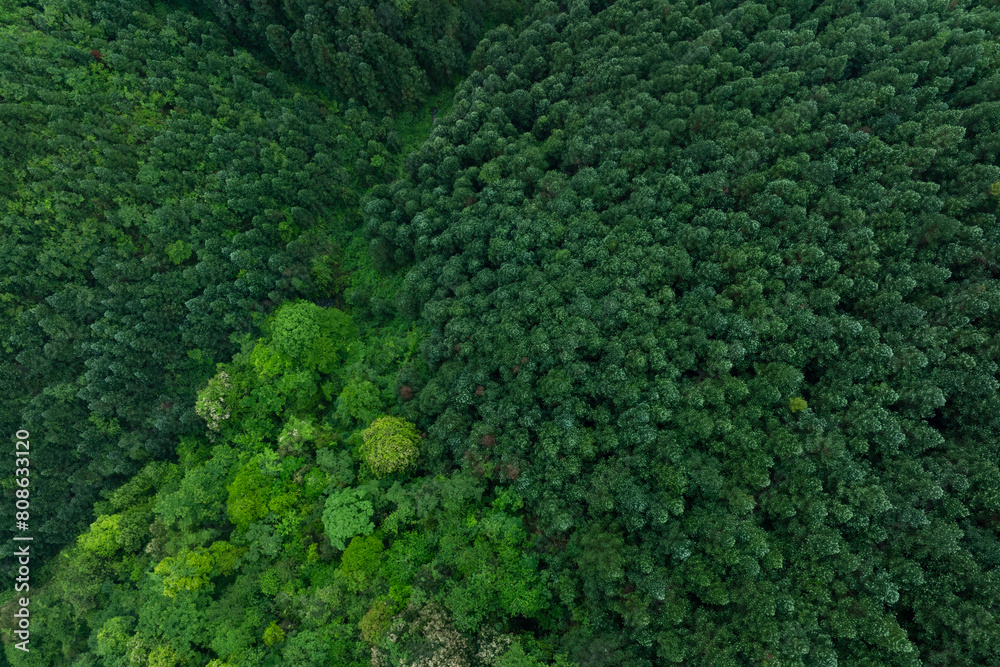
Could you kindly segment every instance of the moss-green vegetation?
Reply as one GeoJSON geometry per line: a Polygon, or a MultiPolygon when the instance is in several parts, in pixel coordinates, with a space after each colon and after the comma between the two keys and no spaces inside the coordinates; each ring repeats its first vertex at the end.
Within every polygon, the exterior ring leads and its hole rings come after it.
{"type": "Polygon", "coordinates": [[[361,448],[361,454],[367,466],[376,477],[383,477],[389,474],[404,470],[413,464],[419,455],[421,437],[414,425],[402,419],[386,416],[374,420],[366,430],[362,432],[363,444],[361,448]]]}
{"type": "MultiPolygon", "coordinates": [[[[0,421],[5,432],[31,429],[31,653],[15,648],[15,590],[0,600],[0,634],[8,662],[35,667],[314,667],[513,667],[974,666],[1000,664],[998,498],[1000,312],[997,137],[1000,7],[939,0],[793,3],[641,0],[501,3],[425,0],[313,2],[47,0],[44,6],[0,1],[0,247],[7,269],[0,273],[0,421]]],[[[10,574],[12,543],[0,547],[10,574]]],[[[0,510],[13,526],[13,501],[0,510]]]]}

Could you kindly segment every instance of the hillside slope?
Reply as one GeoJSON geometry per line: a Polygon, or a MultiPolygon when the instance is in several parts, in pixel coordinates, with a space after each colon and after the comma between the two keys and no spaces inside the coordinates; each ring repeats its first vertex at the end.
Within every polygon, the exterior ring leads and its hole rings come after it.
{"type": "Polygon", "coordinates": [[[524,498],[562,618],[552,629],[579,664],[975,665],[997,663],[998,529],[998,240],[998,9],[941,2],[710,3],[627,1],[540,3],[521,32],[500,28],[483,38],[451,113],[408,165],[407,179],[376,187],[364,210],[373,250],[386,266],[412,266],[398,302],[430,329],[424,353],[436,374],[418,393],[412,417],[434,435],[431,455],[442,461],[465,461],[492,483],[516,489],[524,498]]]}

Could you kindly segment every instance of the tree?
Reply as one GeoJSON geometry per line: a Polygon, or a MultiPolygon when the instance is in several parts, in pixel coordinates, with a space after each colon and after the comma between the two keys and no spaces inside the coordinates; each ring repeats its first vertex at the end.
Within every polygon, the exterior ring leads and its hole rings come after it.
{"type": "Polygon", "coordinates": [[[368,380],[357,376],[351,376],[337,400],[337,414],[344,423],[351,423],[351,419],[364,423],[370,423],[377,419],[384,408],[378,387],[368,380]]]}
{"type": "Polygon", "coordinates": [[[126,616],[116,616],[107,620],[97,634],[97,640],[98,646],[97,653],[105,659],[114,664],[127,664],[126,659],[129,641],[131,637],[130,633],[134,627],[134,619],[126,616]]]}
{"type": "Polygon", "coordinates": [[[276,480],[262,472],[262,465],[266,465],[268,457],[257,453],[239,471],[231,483],[227,486],[228,492],[227,509],[230,520],[239,529],[245,529],[253,522],[268,515],[270,501],[276,494],[276,480]]]}
{"type": "Polygon", "coordinates": [[[184,549],[174,557],[168,557],[155,566],[153,573],[162,579],[162,594],[173,599],[182,591],[196,591],[206,586],[213,575],[229,575],[236,566],[237,560],[240,554],[240,549],[224,541],[213,542],[209,548],[199,547],[193,550],[184,549]]]}
{"type": "Polygon", "coordinates": [[[364,443],[361,448],[361,452],[367,465],[378,478],[406,469],[414,463],[419,455],[421,437],[415,426],[403,419],[389,416],[384,416],[374,421],[362,433],[364,443]]]}
{"type": "Polygon", "coordinates": [[[302,630],[286,640],[282,653],[282,659],[287,664],[294,664],[306,667],[320,667],[329,664],[329,656],[330,652],[328,640],[319,633],[312,630],[302,630]]]}
{"type": "Polygon", "coordinates": [[[333,547],[338,550],[344,551],[348,540],[357,536],[370,536],[374,529],[374,525],[370,520],[374,512],[374,508],[369,500],[364,499],[367,493],[364,487],[345,489],[332,493],[325,502],[322,518],[326,533],[333,547]]]}
{"type": "MultiPolygon", "coordinates": [[[[717,665],[795,659],[805,649],[819,662],[872,659],[852,639],[832,635],[818,620],[834,616],[833,586],[863,609],[885,608],[910,637],[941,637],[941,628],[907,603],[906,590],[872,573],[869,585],[842,576],[859,560],[923,562],[926,558],[978,558],[955,541],[973,512],[964,482],[948,502],[911,491],[955,468],[946,455],[998,427],[968,406],[996,404],[995,354],[985,352],[995,260],[975,250],[995,235],[992,186],[1000,175],[985,157],[981,90],[971,90],[985,53],[978,48],[987,33],[956,32],[944,4],[877,36],[868,29],[894,21],[890,13],[801,6],[785,12],[754,3],[658,8],[647,2],[619,2],[586,8],[537,3],[522,26],[489,32],[471,58],[472,70],[433,140],[409,161],[400,182],[373,189],[364,205],[366,235],[378,260],[408,272],[398,301],[428,327],[424,356],[432,373],[407,415],[429,435],[423,454],[429,468],[461,465],[521,494],[559,586],[566,618],[586,618],[591,637],[574,637],[567,621],[562,642],[582,664],[626,664],[699,658],[717,665]],[[796,608],[817,616],[815,632],[793,630],[805,617],[772,619],[776,586],[787,588],[796,608]],[[959,336],[957,347],[942,342],[933,331],[959,336]]],[[[893,664],[952,658],[959,633],[909,653],[898,629],[871,613],[893,664]]],[[[912,603],[935,587],[940,583],[912,585],[912,603]]],[[[942,608],[965,603],[934,594],[942,608]]]]}
{"type": "MultiPolygon", "coordinates": [[[[8,355],[0,365],[2,386],[31,388],[1,396],[11,432],[32,423],[39,442],[76,443],[71,451],[55,446],[38,449],[36,461],[62,480],[38,488],[32,499],[46,540],[38,547],[47,552],[84,531],[93,520],[89,506],[154,460],[170,457],[178,440],[200,432],[195,393],[213,375],[216,360],[231,358],[241,334],[261,335],[257,322],[285,300],[337,297],[313,281],[311,268],[330,246],[328,234],[313,225],[319,210],[334,211],[357,200],[356,179],[383,178],[392,161],[359,174],[353,167],[358,151],[392,157],[386,146],[389,123],[370,123],[364,109],[354,109],[349,125],[337,107],[266,71],[247,52],[232,52],[220,28],[188,12],[153,12],[141,1],[114,6],[102,0],[86,0],[79,16],[25,8],[5,15],[4,79],[23,81],[24,90],[4,114],[24,131],[8,137],[19,152],[10,165],[16,184],[4,189],[3,252],[13,270],[0,281],[7,324],[0,329],[8,355]],[[36,50],[67,75],[56,80],[45,65],[26,56],[36,50]],[[164,72],[179,73],[169,84],[158,75],[164,72]],[[67,32],[63,19],[76,22],[67,32]]],[[[203,401],[202,415],[224,431],[224,411],[212,417],[203,401]]]]}
{"type": "Polygon", "coordinates": [[[168,527],[175,526],[183,532],[192,534],[205,527],[215,527],[225,521],[223,504],[227,496],[227,486],[238,463],[237,451],[228,446],[221,445],[213,448],[213,455],[208,461],[187,471],[175,488],[168,486],[158,496],[153,510],[168,527]]]}
{"type": "Polygon", "coordinates": [[[232,385],[228,373],[220,370],[215,376],[210,379],[206,388],[199,392],[195,408],[196,413],[205,420],[210,431],[218,432],[221,427],[221,423],[231,417],[232,411],[230,404],[233,400],[231,396],[232,385]]]}
{"type": "Polygon", "coordinates": [[[264,630],[263,639],[265,645],[272,646],[285,640],[285,633],[278,625],[276,621],[272,621],[270,625],[264,630]]]}
{"type": "Polygon", "coordinates": [[[352,538],[341,557],[340,571],[349,579],[352,590],[356,592],[365,588],[379,570],[384,546],[382,541],[374,537],[358,535],[352,538]]]}
{"type": "Polygon", "coordinates": [[[334,9],[314,0],[304,0],[293,12],[272,1],[255,3],[250,7],[234,2],[216,2],[209,8],[227,30],[238,36],[242,43],[252,45],[262,57],[276,59],[286,71],[295,71],[320,84],[343,102],[354,97],[373,110],[411,108],[423,102],[432,91],[437,92],[463,70],[466,54],[474,48],[482,31],[490,25],[511,22],[518,16],[518,5],[509,1],[487,5],[466,0],[452,4],[429,0],[383,3],[357,1],[340,4],[334,9]]]}
{"type": "Polygon", "coordinates": [[[334,308],[321,308],[312,302],[285,303],[275,312],[270,328],[273,343],[278,352],[301,368],[327,373],[331,372],[344,357],[338,357],[338,352],[346,347],[349,341],[356,336],[352,321],[348,315],[334,308]]]}
{"type": "Polygon", "coordinates": [[[100,516],[92,525],[89,532],[79,537],[79,544],[84,550],[106,558],[113,556],[120,547],[120,527],[122,514],[100,516]]]}

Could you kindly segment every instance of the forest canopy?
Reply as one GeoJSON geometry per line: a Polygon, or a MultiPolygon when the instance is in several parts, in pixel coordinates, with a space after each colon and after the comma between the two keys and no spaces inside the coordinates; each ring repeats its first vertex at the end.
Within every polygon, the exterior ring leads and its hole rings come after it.
{"type": "Polygon", "coordinates": [[[220,28],[286,72],[320,86],[327,93],[345,102],[352,98],[372,110],[418,106],[465,73],[468,53],[476,47],[484,28],[515,21],[522,9],[519,0],[352,0],[333,2],[314,0],[197,0],[187,3],[217,18],[220,28]]]}
{"type": "Polygon", "coordinates": [[[1,44],[4,91],[3,120],[4,168],[1,251],[7,268],[1,277],[4,354],[0,367],[5,432],[33,423],[38,472],[48,478],[33,491],[38,529],[47,536],[41,550],[60,546],[80,531],[99,493],[125,481],[147,461],[172,455],[179,439],[204,429],[194,410],[195,390],[211,376],[214,364],[232,357],[235,337],[255,330],[257,320],[287,298],[325,299],[337,294],[336,247],[319,223],[346,226],[359,189],[384,176],[389,166],[372,167],[372,158],[389,154],[394,132],[358,106],[344,108],[291,86],[280,72],[265,72],[246,50],[231,51],[218,27],[180,12],[159,18],[143,4],[114,3],[93,4],[94,24],[80,16],[81,3],[50,3],[43,14],[26,7],[10,9],[1,44]]]}
{"type": "MultiPolygon", "coordinates": [[[[1000,663],[1000,395],[1000,224],[1000,7],[994,1],[906,0],[791,2],[589,0],[489,3],[476,0],[128,2],[0,2],[0,106],[2,243],[0,399],[6,431],[32,430],[32,652],[15,649],[13,590],[3,598],[0,626],[7,661],[22,665],[598,667],[604,666],[963,667],[1000,663]]],[[[3,514],[13,526],[13,477],[3,514]]]]}
{"type": "Polygon", "coordinates": [[[996,661],[997,542],[998,326],[997,125],[997,10],[942,2],[707,3],[540,3],[520,30],[501,27],[483,37],[449,115],[391,185],[377,185],[363,206],[373,250],[385,267],[410,267],[397,302],[428,327],[424,352],[434,374],[413,401],[434,439],[425,452],[441,461],[468,459],[486,479],[517,489],[539,534],[539,549],[562,615],[560,636],[580,664],[841,665],[987,664],[996,661]]]}

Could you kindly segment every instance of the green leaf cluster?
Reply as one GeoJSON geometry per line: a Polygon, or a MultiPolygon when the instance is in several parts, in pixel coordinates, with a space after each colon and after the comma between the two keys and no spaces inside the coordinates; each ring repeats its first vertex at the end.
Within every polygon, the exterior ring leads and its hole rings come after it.
{"type": "Polygon", "coordinates": [[[362,432],[363,442],[361,453],[369,469],[379,478],[403,470],[413,465],[420,453],[421,436],[413,424],[397,417],[385,416],[375,420],[362,432]]]}
{"type": "Polygon", "coordinates": [[[370,520],[374,511],[371,501],[365,499],[366,491],[362,488],[349,488],[331,494],[325,502],[322,518],[326,534],[332,546],[340,551],[344,551],[347,545],[347,541],[357,536],[370,535],[374,529],[374,525],[370,520]]]}

